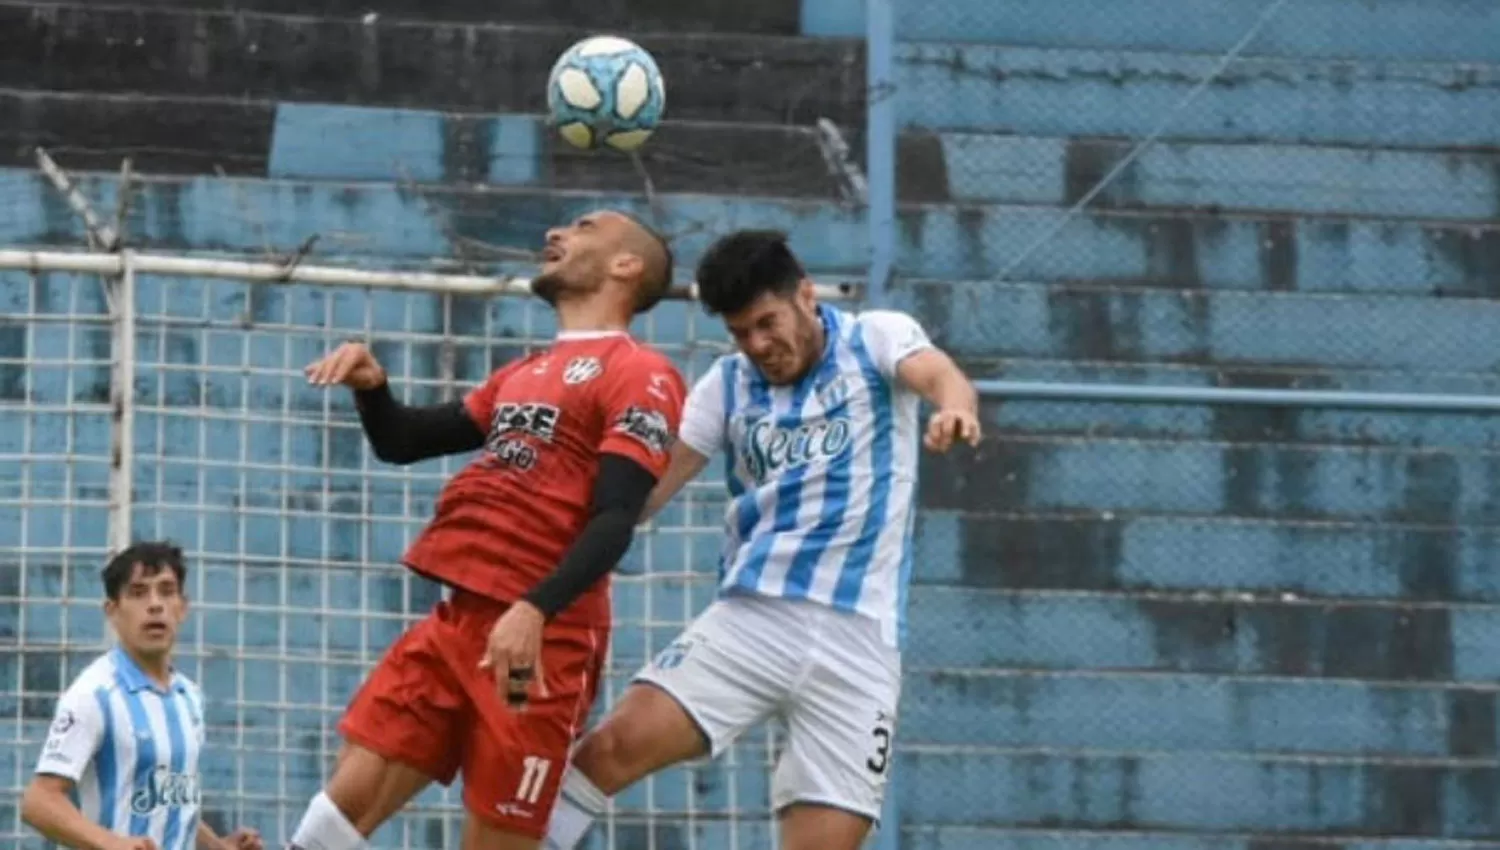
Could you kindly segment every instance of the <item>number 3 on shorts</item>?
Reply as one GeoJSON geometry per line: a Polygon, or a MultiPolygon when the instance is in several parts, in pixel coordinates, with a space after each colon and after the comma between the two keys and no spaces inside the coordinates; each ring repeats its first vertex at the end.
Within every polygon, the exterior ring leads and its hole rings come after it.
{"type": "Polygon", "coordinates": [[[874,751],[866,763],[867,768],[878,776],[883,775],[887,770],[889,763],[889,754],[891,739],[891,728],[883,714],[877,718],[877,722],[871,732],[874,739],[874,751]]]}
{"type": "Polygon", "coordinates": [[[523,771],[515,795],[515,800],[524,804],[533,805],[538,803],[550,769],[551,761],[537,756],[527,756],[523,761],[523,771]]]}

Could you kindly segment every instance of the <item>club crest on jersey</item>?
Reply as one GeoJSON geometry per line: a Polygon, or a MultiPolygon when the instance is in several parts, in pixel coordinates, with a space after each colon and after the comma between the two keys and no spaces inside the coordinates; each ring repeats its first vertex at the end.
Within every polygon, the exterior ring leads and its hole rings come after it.
{"type": "Polygon", "coordinates": [[[564,383],[570,385],[578,385],[594,379],[603,373],[603,367],[599,359],[595,357],[579,357],[571,360],[566,364],[563,373],[564,383]]]}
{"type": "Polygon", "coordinates": [[[837,458],[850,448],[852,432],[848,419],[838,417],[802,423],[789,427],[779,427],[775,417],[766,417],[748,425],[740,452],[741,460],[747,473],[759,484],[772,477],[792,469],[837,458]]]}
{"type": "Polygon", "coordinates": [[[821,404],[825,410],[841,406],[848,400],[850,393],[849,379],[841,375],[834,378],[816,390],[816,394],[821,404]]]}

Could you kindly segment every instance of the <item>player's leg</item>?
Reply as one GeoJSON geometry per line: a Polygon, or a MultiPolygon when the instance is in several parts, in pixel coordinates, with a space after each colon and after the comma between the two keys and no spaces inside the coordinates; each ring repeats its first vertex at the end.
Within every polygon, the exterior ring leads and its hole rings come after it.
{"type": "Polygon", "coordinates": [[[901,678],[899,653],[881,640],[879,625],[872,620],[827,610],[808,676],[800,682],[786,715],[789,736],[772,783],[773,806],[779,812],[782,850],[858,850],[878,820],[894,756],[892,748],[901,678]]]}
{"type": "Polygon", "coordinates": [[[656,656],[638,675],[606,719],[583,739],[575,750],[547,836],[550,848],[573,850],[613,796],[648,775],[673,764],[708,753],[717,756],[744,731],[773,712],[787,696],[802,662],[800,611],[791,610],[782,602],[735,596],[713,604],[677,640],[656,656]]]}
{"type": "Polygon", "coordinates": [[[539,845],[551,816],[571,746],[591,709],[603,671],[608,642],[608,630],[553,622],[544,629],[538,666],[545,678],[546,694],[535,693],[523,708],[514,710],[505,705],[493,677],[477,673],[466,679],[475,718],[465,740],[463,769],[464,801],[467,813],[462,840],[462,850],[531,850],[539,845]]]}
{"type": "Polygon", "coordinates": [[[321,793],[312,799],[290,842],[303,850],[355,850],[364,846],[365,839],[433,781],[450,782],[459,765],[455,743],[459,724],[465,715],[465,700],[434,647],[443,643],[443,626],[437,613],[409,629],[387,652],[350,703],[339,729],[346,739],[332,776],[321,793]]]}

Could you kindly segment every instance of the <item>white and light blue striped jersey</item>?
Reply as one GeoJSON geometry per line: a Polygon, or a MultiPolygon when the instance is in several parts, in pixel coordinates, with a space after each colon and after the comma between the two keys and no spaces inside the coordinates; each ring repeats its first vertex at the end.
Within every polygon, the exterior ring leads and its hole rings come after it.
{"type": "Polygon", "coordinates": [[[76,782],[76,798],[83,815],[119,835],[150,836],[161,850],[193,850],[200,816],[199,756],[204,739],[203,702],[198,685],[177,672],[165,689],[149,678],[122,650],[115,648],[90,664],[62,695],[35,772],[68,778],[76,782]]]}
{"type": "Polygon", "coordinates": [[[698,381],[686,402],[678,439],[707,458],[726,448],[726,477],[730,493],[720,571],[720,593],[746,592],[815,602],[878,619],[887,643],[900,646],[903,629],[910,572],[918,456],[920,398],[896,380],[897,365],[907,357],[932,346],[921,326],[906,313],[873,310],[855,316],[823,305],[819,310],[827,338],[822,358],[797,385],[771,386],[748,358],[738,353],[722,357],[698,381]]]}

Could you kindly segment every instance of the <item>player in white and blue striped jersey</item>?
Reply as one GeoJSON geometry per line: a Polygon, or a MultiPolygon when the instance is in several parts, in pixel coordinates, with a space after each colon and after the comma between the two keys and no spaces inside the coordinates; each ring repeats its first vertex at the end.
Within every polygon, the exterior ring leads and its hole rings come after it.
{"type": "Polygon", "coordinates": [[[640,673],[606,720],[579,744],[551,822],[547,848],[574,849],[610,797],[651,772],[706,752],[716,756],[749,727],[773,715],[786,723],[787,736],[772,783],[772,805],[779,814],[782,850],[857,850],[878,818],[888,776],[901,677],[900,654],[910,573],[919,441],[938,452],[981,438],[973,385],[910,316],[890,310],[851,314],[817,303],[813,286],[779,232],[741,231],[718,241],[697,269],[700,298],[709,311],[723,317],[740,350],[707,370],[687,400],[670,467],[652,495],[647,514],[658,509],[723,450],[729,494],[719,578],[720,598],[640,673]],[[923,397],[937,408],[924,429],[918,418],[923,397]]]}
{"type": "Polygon", "coordinates": [[[199,755],[204,742],[203,697],[197,685],[172,667],[171,658],[179,628],[188,613],[184,587],[186,569],[180,549],[165,543],[136,543],[113,557],[103,571],[105,613],[119,638],[118,645],[88,665],[61,696],[33,778],[22,799],[23,820],[59,846],[89,850],[261,850],[260,837],[249,829],[221,838],[200,819],[199,755]]]}

